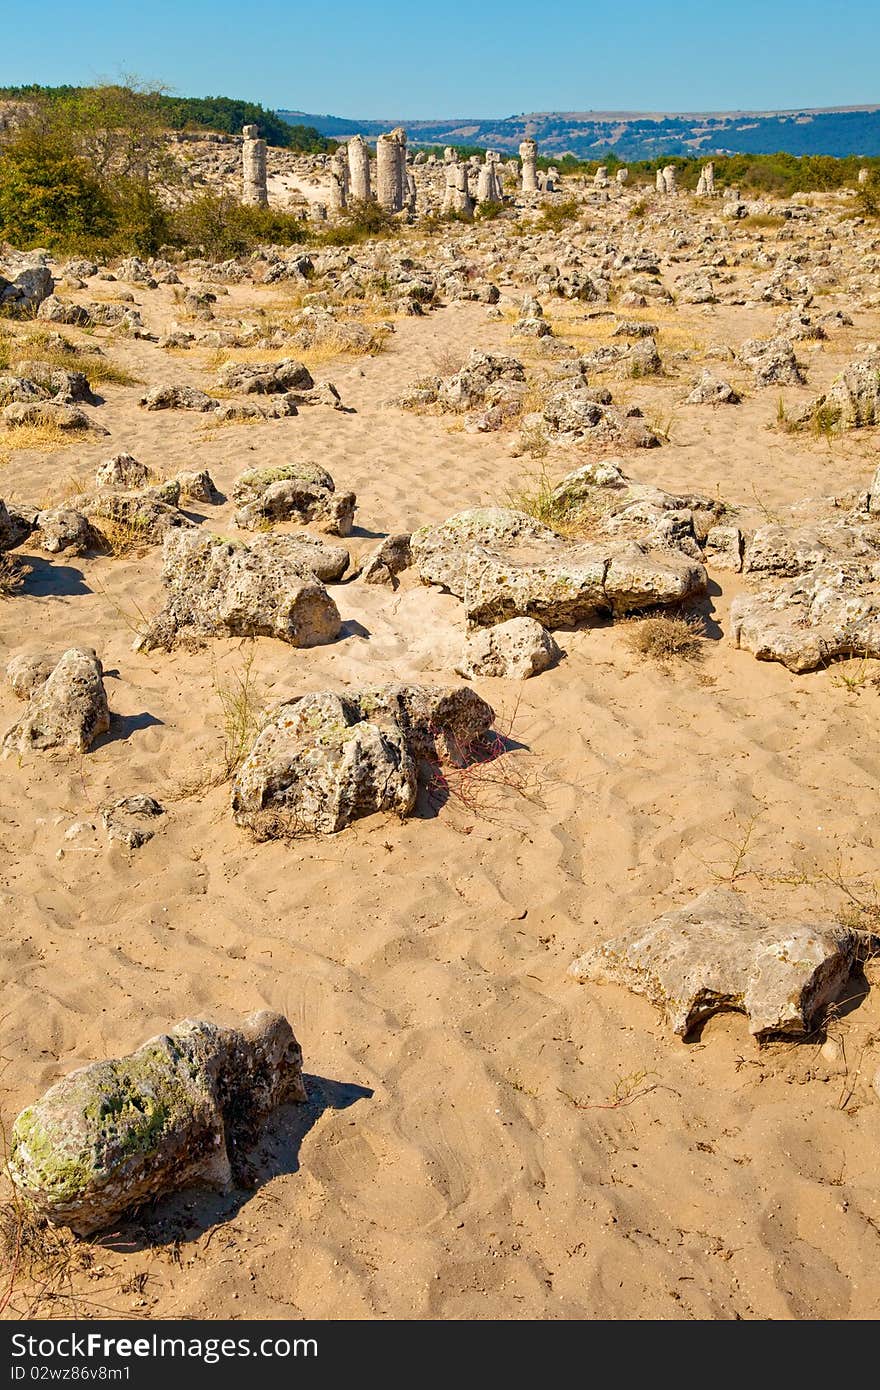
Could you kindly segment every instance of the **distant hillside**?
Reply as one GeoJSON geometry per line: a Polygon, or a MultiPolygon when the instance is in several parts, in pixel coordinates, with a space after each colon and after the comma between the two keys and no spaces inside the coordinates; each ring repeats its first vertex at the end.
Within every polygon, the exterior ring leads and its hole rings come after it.
{"type": "Polygon", "coordinates": [[[536,138],[543,154],[570,154],[586,159],[612,153],[624,160],[651,159],[659,155],[770,154],[782,151],[795,155],[880,155],[880,106],[777,112],[741,112],[688,114],[613,112],[534,113],[495,119],[404,120],[398,117],[374,121],[281,110],[276,114],[292,124],[312,126],[323,135],[339,139],[359,132],[369,139],[398,124],[406,127],[412,143],[476,145],[514,152],[525,136],[536,138]]]}

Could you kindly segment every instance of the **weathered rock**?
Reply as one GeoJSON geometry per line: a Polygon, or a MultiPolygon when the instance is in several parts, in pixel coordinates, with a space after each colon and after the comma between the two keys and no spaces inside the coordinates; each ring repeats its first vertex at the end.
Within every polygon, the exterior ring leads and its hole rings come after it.
{"type": "Polygon", "coordinates": [[[76,304],[65,302],[55,295],[50,293],[41,303],[37,311],[37,316],[40,320],[72,326],[87,327],[91,322],[91,315],[86,307],[76,304]]]}
{"type": "Polygon", "coordinates": [[[148,467],[135,459],[132,455],[123,452],[107,460],[98,467],[95,477],[96,485],[100,488],[110,488],[133,489],[142,488],[152,480],[152,472],[148,467]]]}
{"type": "Polygon", "coordinates": [[[622,983],[663,1010],[674,1032],[682,1037],[713,1013],[731,1009],[747,1013],[750,1033],[759,1038],[778,1033],[805,1034],[847,979],[854,955],[855,937],[838,924],[772,923],[752,912],[738,893],[723,888],[706,891],[684,908],[670,911],[647,925],[641,924],[580,957],[569,970],[579,981],[622,983]]]}
{"type": "Polygon", "coordinates": [[[79,512],[65,507],[59,507],[37,513],[35,520],[36,537],[42,550],[50,554],[69,552],[75,555],[83,555],[103,548],[102,540],[86,516],[79,512]]]}
{"type": "Polygon", "coordinates": [[[178,529],[192,528],[194,524],[177,505],[180,494],[179,487],[173,479],[168,482],[152,487],[128,491],[112,488],[105,488],[71,498],[71,504],[88,516],[95,530],[106,535],[108,522],[124,529],[127,540],[134,544],[153,545],[162,544],[167,534],[178,529]]]}
{"type": "Polygon", "coordinates": [[[147,410],[178,409],[205,413],[217,409],[220,404],[218,400],[209,396],[205,392],[193,387],[176,384],[154,387],[138,403],[147,410]]]}
{"type": "Polygon", "coordinates": [[[294,833],[335,833],[360,817],[379,811],[405,816],[415,808],[420,759],[437,761],[439,739],[453,756],[465,757],[490,727],[495,713],[473,690],[400,685],[339,694],[327,692],[304,696],[281,707],[271,722],[264,727],[233,781],[232,804],[235,820],[262,837],[294,833]]]}
{"type": "Polygon", "coordinates": [[[565,540],[532,518],[512,510],[497,508],[464,511],[436,527],[419,529],[412,537],[413,560],[423,582],[441,584],[463,600],[468,621],[476,625],[492,625],[517,616],[531,617],[549,628],[568,627],[655,606],[678,603],[704,592],[708,579],[703,565],[681,552],[614,538],[587,544],[565,540]]]}
{"type": "Polygon", "coordinates": [[[248,394],[263,394],[282,393],[292,390],[311,390],[315,384],[311,375],[302,362],[284,358],[281,362],[259,364],[228,362],[220,369],[219,384],[225,389],[248,394]]]}
{"type": "Polygon", "coordinates": [[[159,818],[165,814],[165,807],[152,797],[142,794],[135,794],[106,804],[101,810],[102,818],[109,840],[122,842],[131,850],[139,848],[152,839],[158,827],[159,818]]]}
{"type": "Polygon", "coordinates": [[[5,735],[3,746],[6,751],[43,750],[58,747],[86,751],[97,737],[110,729],[110,717],[102,676],[102,666],[93,651],[73,648],[65,652],[44,683],[34,683],[25,712],[5,735]]]}
{"type": "Polygon", "coordinates": [[[880,657],[880,562],[849,561],[821,562],[809,572],[758,593],[738,596],[732,602],[730,617],[731,634],[737,647],[750,650],[757,659],[778,661],[797,674],[813,670],[840,656],[880,657]]]}
{"type": "Polygon", "coordinates": [[[704,544],[704,555],[707,565],[712,569],[740,572],[743,566],[743,538],[739,528],[732,526],[721,525],[711,527],[707,533],[704,544]]]}
{"type": "Polygon", "coordinates": [[[41,651],[34,652],[20,652],[9,661],[6,668],[6,674],[14,693],[19,699],[27,700],[36,689],[44,684],[51,674],[58,662],[58,656],[41,651]]]}
{"type": "Polygon", "coordinates": [[[685,399],[685,404],[739,404],[741,400],[740,396],[729,383],[717,377],[709,369],[704,369],[700,377],[688,395],[685,399]]]}
{"type": "Polygon", "coordinates": [[[524,680],[549,669],[561,657],[560,649],[551,635],[541,624],[530,618],[517,617],[488,628],[475,629],[466,636],[463,656],[456,668],[466,678],[488,676],[524,680]]]}
{"type": "Polygon", "coordinates": [[[874,351],[863,359],[851,363],[833,383],[827,394],[819,397],[807,409],[806,416],[813,419],[821,418],[830,425],[845,429],[867,427],[880,423],[880,351],[874,351]]]}
{"type": "Polygon", "coordinates": [[[248,470],[237,479],[232,490],[233,499],[241,505],[235,515],[235,524],[245,530],[259,529],[266,524],[291,520],[312,523],[331,534],[347,537],[351,532],[356,501],[355,494],[337,492],[331,475],[320,466],[304,461],[275,468],[248,470]]]}
{"type": "Polygon", "coordinates": [[[43,265],[35,265],[22,270],[9,282],[0,280],[0,308],[3,312],[16,316],[27,316],[38,310],[43,301],[51,294],[54,287],[54,280],[47,266],[43,265]]]}
{"type": "Polygon", "coordinates": [[[190,501],[213,503],[218,500],[219,494],[208,470],[198,470],[196,471],[182,471],[176,474],[175,479],[180,491],[180,496],[190,501]]]}
{"type": "Polygon", "coordinates": [[[772,385],[802,384],[805,379],[797,361],[791,341],[782,337],[777,337],[767,340],[748,340],[741,345],[737,354],[742,363],[753,370],[755,385],[760,388],[772,385]]]}
{"type": "Polygon", "coordinates": [[[411,533],[399,533],[390,535],[376,547],[366,559],[361,572],[361,578],[368,584],[385,584],[395,586],[397,576],[412,564],[411,533]]]}
{"type": "Polygon", "coordinates": [[[0,552],[14,548],[22,543],[30,534],[33,528],[30,520],[14,508],[9,509],[1,498],[0,500],[0,552]]]}
{"type": "Polygon", "coordinates": [[[166,606],[136,643],[137,650],[170,649],[181,636],[273,636],[300,648],[333,642],[341,627],[340,615],[332,598],[304,561],[302,547],[284,545],[288,537],[259,536],[249,546],[235,545],[197,529],[172,531],[165,540],[162,578],[168,594],[166,606]]]}
{"type": "Polygon", "coordinates": [[[146,1201],[195,1184],[230,1187],[237,1156],[253,1144],[265,1119],[281,1103],[306,1100],[302,1076],[302,1053],[288,1022],[280,1015],[266,1011],[248,1016],[240,1029],[223,1028],[201,1020],[186,1020],[121,1059],[94,1063],[69,1074],[18,1116],[13,1127],[9,1169],[14,1182],[38,1212],[84,1236],[103,1229],[146,1201]]]}
{"type": "Polygon", "coordinates": [[[81,431],[91,430],[105,435],[109,432],[94,421],[81,408],[47,400],[29,403],[11,404],[2,409],[2,420],[8,427],[29,426],[55,428],[65,431],[81,431]]]}

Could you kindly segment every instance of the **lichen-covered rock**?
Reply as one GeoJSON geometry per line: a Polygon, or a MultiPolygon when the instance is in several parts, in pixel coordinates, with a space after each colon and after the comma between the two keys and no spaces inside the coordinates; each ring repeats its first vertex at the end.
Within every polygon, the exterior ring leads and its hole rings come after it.
{"type": "Polygon", "coordinates": [[[517,617],[489,628],[481,628],[467,634],[462,658],[456,669],[467,678],[487,676],[524,680],[549,669],[561,657],[560,649],[550,633],[539,623],[528,617],[517,617]]]}
{"type": "Polygon", "coordinates": [[[862,518],[850,514],[835,520],[821,519],[812,521],[794,516],[790,521],[780,520],[758,527],[746,544],[743,569],[746,573],[771,577],[793,577],[810,572],[820,565],[838,561],[861,560],[865,561],[880,560],[880,528],[866,516],[862,518]]]}
{"type": "Polygon", "coordinates": [[[260,536],[249,545],[238,545],[196,529],[172,531],[165,539],[162,576],[168,595],[166,606],[136,641],[137,650],[170,649],[181,636],[273,636],[300,648],[333,642],[342,624],[336,604],[304,560],[302,547],[284,546],[289,537],[260,536]]]}
{"type": "Polygon", "coordinates": [[[193,529],[194,524],[177,505],[180,494],[179,485],[173,480],[156,486],[133,490],[105,488],[71,498],[71,504],[79,511],[87,515],[98,533],[119,527],[133,544],[160,545],[170,532],[179,529],[193,529]]]}
{"type": "Polygon", "coordinates": [[[278,362],[259,364],[228,362],[220,369],[219,383],[222,388],[247,394],[265,394],[282,393],[294,390],[311,390],[314,386],[314,380],[302,362],[291,359],[284,359],[278,362]]]}
{"type": "Polygon", "coordinates": [[[419,760],[437,760],[440,739],[448,756],[465,760],[492,723],[494,712],[473,690],[397,685],[343,693],[321,692],[286,703],[260,733],[233,781],[232,804],[235,820],[263,838],[294,833],[335,833],[358,818],[380,811],[405,816],[413,810],[417,797],[419,760]]]}
{"type": "Polygon", "coordinates": [[[101,664],[93,651],[73,648],[65,652],[44,683],[34,684],[25,712],[6,734],[3,745],[6,751],[43,750],[58,747],[86,751],[98,736],[110,728],[110,720],[101,664]]]}
{"type": "Polygon", "coordinates": [[[232,497],[240,506],[234,517],[236,525],[245,530],[261,529],[266,525],[291,520],[310,523],[331,534],[342,536],[350,535],[356,503],[355,495],[350,492],[337,492],[332,476],[318,465],[306,461],[273,468],[260,468],[248,470],[237,479],[232,489],[232,497]]]}
{"type": "Polygon", "coordinates": [[[177,473],[174,480],[180,489],[180,496],[189,501],[208,503],[218,502],[219,494],[208,470],[186,470],[177,473]]]}
{"type": "Polygon", "coordinates": [[[468,621],[476,625],[492,625],[518,616],[530,617],[550,629],[592,622],[649,607],[677,604],[704,592],[708,579],[703,565],[680,550],[657,548],[628,539],[612,537],[587,544],[565,540],[524,513],[494,507],[461,513],[434,528],[422,528],[412,535],[413,560],[423,582],[440,584],[463,600],[468,621]]]}
{"type": "Polygon", "coordinates": [[[178,384],[170,384],[151,389],[139,402],[142,407],[151,411],[166,409],[186,410],[205,413],[217,409],[221,403],[197,388],[178,384]]]}
{"type": "Polygon", "coordinates": [[[37,311],[45,299],[51,294],[54,287],[54,281],[51,273],[47,266],[40,264],[24,268],[10,282],[0,278],[0,308],[4,313],[22,317],[28,316],[37,311]]]}
{"type": "Polygon", "coordinates": [[[131,850],[140,848],[154,836],[160,819],[165,813],[165,808],[156,799],[144,794],[136,794],[107,803],[101,810],[102,818],[109,840],[122,842],[131,850]]]}
{"type": "Polygon", "coordinates": [[[875,350],[862,359],[849,364],[832,385],[828,392],[815,400],[804,413],[806,418],[820,419],[826,424],[844,429],[859,428],[880,424],[880,350],[875,350]]]}
{"type": "Polygon", "coordinates": [[[195,1184],[230,1187],[237,1157],[253,1144],[265,1119],[280,1103],[305,1100],[301,1050],[286,1019],[265,1011],[247,1016],[240,1029],[223,1028],[202,1020],[185,1020],[124,1058],[93,1063],[69,1074],[17,1117],[12,1130],[9,1170],[14,1183],[38,1212],[84,1236],[104,1229],[144,1202],[195,1184]]]}
{"type": "Polygon", "coordinates": [[[739,595],[732,601],[730,617],[731,633],[736,646],[751,651],[758,660],[778,661],[797,674],[812,670],[842,656],[880,657],[880,561],[864,562],[852,560],[822,562],[805,574],[752,594],[739,595]]]}
{"type": "Polygon", "coordinates": [[[397,582],[397,576],[412,564],[411,533],[398,533],[387,536],[368,556],[361,571],[361,577],[365,583],[374,585],[383,584],[394,587],[397,582]]]}
{"type": "Polygon", "coordinates": [[[750,910],[740,894],[723,888],[705,892],[687,906],[667,913],[646,925],[638,925],[575,960],[569,972],[580,981],[619,983],[644,996],[664,1012],[674,1032],[682,1037],[715,1011],[732,1009],[747,1013],[750,1033],[759,1038],[776,1033],[804,1034],[837,993],[849,974],[856,944],[853,935],[838,924],[771,923],[750,910]]]}

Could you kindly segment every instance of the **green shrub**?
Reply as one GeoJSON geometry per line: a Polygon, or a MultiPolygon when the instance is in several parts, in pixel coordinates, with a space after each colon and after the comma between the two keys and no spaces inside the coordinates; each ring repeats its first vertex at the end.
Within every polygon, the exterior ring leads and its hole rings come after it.
{"type": "Polygon", "coordinates": [[[243,205],[229,195],[207,193],[178,208],[173,215],[169,229],[169,240],[189,254],[200,254],[211,260],[225,260],[247,254],[260,244],[291,245],[303,243],[311,239],[312,233],[307,223],[298,216],[273,209],[243,205]]]}

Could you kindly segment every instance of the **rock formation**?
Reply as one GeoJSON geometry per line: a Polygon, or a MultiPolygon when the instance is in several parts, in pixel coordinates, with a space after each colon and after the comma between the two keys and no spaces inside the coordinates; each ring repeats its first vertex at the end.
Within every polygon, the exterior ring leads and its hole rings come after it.
{"type": "Polygon", "coordinates": [[[371,200],[370,162],[368,147],[362,135],[354,135],[347,144],[349,187],[351,201],[364,203],[371,200]]]}
{"type": "Polygon", "coordinates": [[[538,192],[537,161],[537,143],[532,139],[524,139],[519,146],[519,152],[521,163],[521,187],[524,194],[538,192]]]}
{"type": "Polygon", "coordinates": [[[243,139],[242,150],[242,201],[248,205],[268,207],[268,200],[266,166],[266,143],[258,135],[259,128],[255,125],[245,125],[242,130],[243,139]]]}

